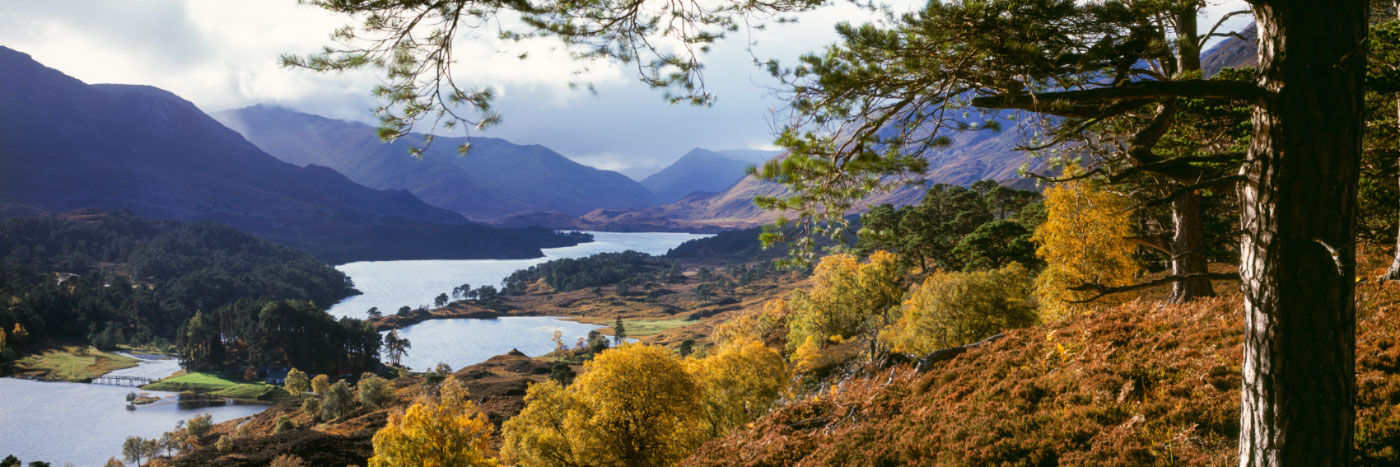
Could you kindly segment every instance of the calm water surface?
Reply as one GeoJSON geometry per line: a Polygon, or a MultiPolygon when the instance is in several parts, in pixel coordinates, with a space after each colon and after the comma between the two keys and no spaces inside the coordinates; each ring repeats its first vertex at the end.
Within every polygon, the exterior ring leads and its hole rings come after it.
{"type": "MultiPolygon", "coordinates": [[[[40,459],[58,467],[70,462],[76,466],[101,466],[110,457],[121,457],[122,442],[129,436],[155,437],[174,428],[176,422],[205,413],[211,414],[215,423],[256,413],[266,408],[260,405],[236,405],[226,401],[218,401],[216,406],[177,401],[177,394],[117,386],[77,383],[35,381],[0,377],[0,457],[13,454],[27,464],[40,459]],[[162,401],[138,407],[134,412],[126,410],[125,396],[132,391],[162,397],[162,401]]],[[[110,373],[116,375],[155,377],[167,376],[179,369],[176,360],[143,358],[141,366],[110,373]]]]}
{"type": "MultiPolygon", "coordinates": [[[[327,311],[333,315],[364,318],[369,307],[377,307],[384,313],[392,313],[402,306],[416,307],[431,304],[434,297],[463,284],[500,286],[502,280],[513,272],[553,259],[582,257],[604,252],[636,251],[659,255],[688,240],[708,237],[709,235],[678,233],[628,233],[592,232],[595,241],[571,247],[545,249],[543,258],[520,260],[435,260],[359,262],[337,266],[349,275],[363,295],[347,298],[327,311]]],[[[413,343],[402,363],[419,372],[432,368],[439,362],[446,363],[455,370],[516,349],[532,356],[542,355],[553,349],[552,335],[555,330],[562,330],[564,342],[570,346],[598,326],[549,317],[504,317],[490,320],[468,319],[430,320],[400,330],[400,335],[413,343]]]]}
{"type": "Polygon", "coordinates": [[[595,241],[570,247],[545,249],[543,258],[516,260],[429,260],[357,262],[341,265],[336,268],[349,275],[362,295],[347,298],[331,307],[328,312],[337,317],[346,316],[364,319],[369,308],[376,307],[385,314],[392,314],[402,306],[416,307],[423,305],[431,306],[435,297],[463,284],[469,284],[474,288],[484,285],[500,287],[503,279],[515,271],[554,259],[584,257],[599,253],[632,250],[655,255],[665,254],[668,250],[688,240],[707,237],[711,235],[679,233],[631,233],[592,232],[595,241]]]}
{"type": "MultiPolygon", "coordinates": [[[[55,465],[100,466],[111,456],[120,456],[122,442],[129,436],[155,437],[173,428],[176,422],[209,412],[217,422],[254,414],[266,408],[258,405],[237,405],[221,401],[219,406],[178,402],[174,393],[146,392],[164,398],[159,402],[126,411],[125,395],[136,388],[78,383],[41,382],[0,377],[0,457],[13,454],[25,462],[42,459],[55,465]]],[[[571,247],[546,249],[544,258],[520,260],[441,260],[358,262],[339,266],[364,294],[343,300],[328,311],[333,315],[363,318],[371,306],[391,314],[403,305],[414,307],[432,303],[434,297],[463,284],[498,286],[510,273],[548,260],[588,256],[596,253],[632,250],[659,255],[687,240],[708,236],[682,233],[623,233],[593,232],[596,241],[571,247]]],[[[596,326],[547,317],[505,317],[491,320],[431,320],[399,331],[413,343],[403,363],[421,371],[443,362],[457,369],[515,349],[538,356],[552,349],[552,331],[562,330],[569,345],[596,326]]],[[[164,377],[178,370],[178,364],[172,359],[148,359],[138,367],[116,371],[114,375],[164,377]]]]}

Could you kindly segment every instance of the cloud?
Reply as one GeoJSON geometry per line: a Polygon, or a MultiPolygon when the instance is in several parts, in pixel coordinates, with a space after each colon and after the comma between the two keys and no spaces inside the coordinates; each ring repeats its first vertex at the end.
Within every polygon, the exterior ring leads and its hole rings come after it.
{"type": "MultiPolygon", "coordinates": [[[[776,58],[789,64],[804,52],[816,51],[837,39],[832,28],[838,21],[862,22],[876,17],[843,1],[799,16],[798,23],[771,25],[764,31],[735,31],[704,57],[706,86],[719,97],[711,108],[664,103],[661,93],[636,81],[636,69],[614,63],[592,62],[582,77],[571,74],[579,68],[553,40],[536,40],[517,45],[503,43],[487,32],[458,44],[456,74],[461,81],[494,88],[499,93],[495,108],[504,115],[504,123],[478,135],[546,145],[585,164],[642,175],[670,163],[696,146],[714,149],[771,148],[770,108],[782,106],[771,90],[777,83],[752,61],[776,58]],[[576,80],[596,85],[596,95],[568,87],[576,80]],[[515,58],[521,52],[528,52],[526,60],[515,58]]],[[[374,102],[368,91],[380,81],[373,70],[328,74],[281,68],[279,54],[312,52],[327,43],[330,32],[352,20],[290,0],[244,0],[236,2],[193,0],[156,0],[120,2],[101,0],[8,0],[0,4],[0,44],[25,52],[45,64],[90,83],[110,82],[153,85],[177,93],[209,112],[260,103],[274,103],[335,118],[371,122],[374,102]]],[[[1243,5],[1241,0],[1213,2],[1207,16],[1212,18],[1243,5]]],[[[897,0],[896,11],[917,8],[923,1],[897,0]]]]}

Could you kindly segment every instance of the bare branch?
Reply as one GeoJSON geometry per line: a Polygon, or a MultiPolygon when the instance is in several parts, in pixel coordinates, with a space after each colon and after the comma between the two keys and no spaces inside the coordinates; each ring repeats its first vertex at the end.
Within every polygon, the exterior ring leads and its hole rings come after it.
{"type": "Polygon", "coordinates": [[[1084,300],[1068,301],[1066,303],[1080,304],[1089,303],[1109,295],[1139,290],[1192,279],[1203,278],[1213,280],[1239,280],[1239,273],[1192,273],[1194,274],[1173,275],[1149,281],[1126,286],[1110,287],[1095,283],[1085,284],[1069,288],[1070,291],[1089,291],[1098,292],[1094,296],[1084,300]]]}

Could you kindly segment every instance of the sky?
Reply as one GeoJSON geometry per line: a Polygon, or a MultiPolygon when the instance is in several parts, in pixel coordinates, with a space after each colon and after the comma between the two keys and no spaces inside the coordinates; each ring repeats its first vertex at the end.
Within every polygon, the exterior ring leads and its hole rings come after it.
{"type": "MultiPolygon", "coordinates": [[[[352,20],[291,0],[206,1],[202,0],[7,0],[0,4],[0,44],[29,54],[43,64],[89,83],[147,84],[172,91],[210,112],[264,103],[347,120],[373,122],[371,88],[379,82],[373,70],[334,74],[282,68],[277,59],[283,53],[309,53],[328,43],[328,34],[352,20]]],[[[773,91],[776,81],[752,63],[754,56],[791,63],[804,52],[817,50],[837,39],[832,27],[839,21],[863,22],[876,17],[843,1],[802,16],[797,24],[773,25],[762,31],[741,31],[722,41],[704,59],[706,84],[718,97],[711,107],[667,104],[660,93],[636,81],[636,69],[613,63],[590,63],[586,81],[595,87],[596,94],[568,87],[575,65],[550,42],[527,43],[528,59],[520,60],[487,37],[459,41],[457,79],[494,88],[498,97],[493,106],[503,115],[502,124],[472,135],[504,138],[520,144],[543,144],[580,163],[641,177],[660,169],[693,148],[724,149],[772,149],[773,110],[782,104],[773,91]]],[[[1205,15],[1210,22],[1224,12],[1243,8],[1243,0],[1211,0],[1205,15]]],[[[893,0],[893,7],[900,12],[923,4],[915,0],[893,0]]],[[[1227,30],[1237,30],[1252,18],[1237,18],[1227,30]]],[[[459,136],[460,129],[443,133],[459,136]]]]}

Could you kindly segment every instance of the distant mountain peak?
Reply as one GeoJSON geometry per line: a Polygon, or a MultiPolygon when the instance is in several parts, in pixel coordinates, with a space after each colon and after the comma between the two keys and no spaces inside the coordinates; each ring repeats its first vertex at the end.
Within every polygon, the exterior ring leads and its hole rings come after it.
{"type": "Polygon", "coordinates": [[[430,258],[528,257],[539,255],[541,246],[558,246],[569,241],[552,234],[500,230],[469,222],[457,213],[430,206],[407,192],[374,190],[354,183],[332,168],[314,166],[299,167],[273,158],[178,95],[146,85],[89,85],[34,61],[29,55],[0,46],[0,100],[7,110],[0,113],[0,201],[53,213],[85,208],[127,210],[142,216],[223,223],[282,243],[302,248],[331,260],[430,258]]]}
{"type": "Polygon", "coordinates": [[[663,203],[670,203],[684,199],[697,192],[720,192],[732,186],[746,175],[748,168],[754,164],[746,161],[731,159],[717,152],[701,148],[695,148],[686,153],[669,166],[642,180],[641,184],[657,195],[663,203]]]}
{"type": "Polygon", "coordinates": [[[580,215],[598,208],[627,209],[655,206],[655,196],[640,184],[620,174],[582,165],[540,144],[516,144],[500,138],[471,137],[472,150],[463,158],[455,150],[468,139],[438,135],[420,158],[410,158],[408,148],[422,145],[422,135],[409,135],[393,143],[384,143],[370,126],[272,106],[254,106],[214,113],[215,117],[275,157],[296,165],[318,164],[332,167],[356,182],[378,189],[406,189],[431,204],[480,220],[493,220],[519,213],[549,211],[580,215]]]}

